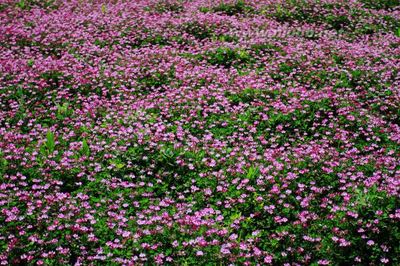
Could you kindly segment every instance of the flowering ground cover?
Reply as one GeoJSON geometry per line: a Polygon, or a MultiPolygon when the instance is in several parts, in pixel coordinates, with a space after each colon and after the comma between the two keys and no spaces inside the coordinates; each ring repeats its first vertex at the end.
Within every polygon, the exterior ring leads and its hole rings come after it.
{"type": "Polygon", "coordinates": [[[94,1],[76,0],[0,0],[0,265],[314,265],[400,265],[400,10],[398,0],[325,0],[317,1],[295,0],[232,1],[180,0],[94,1]]]}

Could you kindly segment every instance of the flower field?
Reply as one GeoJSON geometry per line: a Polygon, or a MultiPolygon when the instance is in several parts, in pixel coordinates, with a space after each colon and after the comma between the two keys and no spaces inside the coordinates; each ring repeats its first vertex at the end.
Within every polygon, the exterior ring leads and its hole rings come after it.
{"type": "Polygon", "coordinates": [[[398,0],[236,0],[137,0],[133,1],[113,0],[0,0],[0,265],[359,265],[400,265],[400,5],[398,0]]]}

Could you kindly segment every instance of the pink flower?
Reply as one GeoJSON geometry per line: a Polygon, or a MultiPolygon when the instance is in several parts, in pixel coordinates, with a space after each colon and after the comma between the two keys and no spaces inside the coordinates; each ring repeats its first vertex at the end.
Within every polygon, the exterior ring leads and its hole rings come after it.
{"type": "Polygon", "coordinates": [[[268,264],[272,264],[273,258],[271,255],[267,255],[269,256],[264,257],[264,263],[268,264]]]}
{"type": "Polygon", "coordinates": [[[384,257],[379,260],[384,264],[385,264],[389,263],[389,259],[388,259],[384,257]]]}
{"type": "Polygon", "coordinates": [[[325,259],[323,260],[318,260],[318,265],[329,265],[330,263],[330,261],[325,259]]]}
{"type": "Polygon", "coordinates": [[[230,254],[231,253],[229,249],[226,245],[222,245],[221,249],[220,250],[221,253],[225,255],[230,254]]]}

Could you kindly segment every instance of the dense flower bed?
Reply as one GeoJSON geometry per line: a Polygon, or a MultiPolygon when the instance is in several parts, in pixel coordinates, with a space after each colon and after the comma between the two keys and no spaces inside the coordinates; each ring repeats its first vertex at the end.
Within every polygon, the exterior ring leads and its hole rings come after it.
{"type": "Polygon", "coordinates": [[[159,264],[182,265],[400,265],[400,11],[397,0],[325,0],[317,1],[295,0],[234,1],[176,0],[101,1],[1,0],[0,5],[0,265],[150,265],[159,264]]]}

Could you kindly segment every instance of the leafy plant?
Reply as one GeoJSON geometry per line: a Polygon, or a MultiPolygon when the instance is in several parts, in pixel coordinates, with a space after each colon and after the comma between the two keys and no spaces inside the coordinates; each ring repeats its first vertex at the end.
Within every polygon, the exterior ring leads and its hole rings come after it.
{"type": "Polygon", "coordinates": [[[174,69],[172,69],[166,73],[157,72],[145,75],[145,76],[138,78],[138,83],[146,90],[143,90],[144,94],[152,91],[152,89],[156,89],[169,84],[173,81],[174,75],[175,77],[174,69]]]}
{"type": "Polygon", "coordinates": [[[66,102],[61,105],[57,105],[57,118],[59,119],[63,119],[70,116],[73,112],[74,111],[69,108],[70,106],[71,105],[67,102],[66,102]]]}
{"type": "Polygon", "coordinates": [[[182,4],[178,1],[159,1],[153,8],[156,12],[161,13],[171,12],[176,13],[182,12],[183,10],[184,9],[182,4]]]}
{"type": "Polygon", "coordinates": [[[44,144],[40,147],[40,152],[41,150],[42,155],[49,155],[53,153],[55,149],[55,137],[53,132],[49,130],[48,129],[46,136],[46,140],[44,144]]]}
{"type": "Polygon", "coordinates": [[[82,143],[81,154],[87,156],[85,157],[89,157],[90,155],[90,148],[86,140],[87,139],[83,139],[82,143]]]}
{"type": "Polygon", "coordinates": [[[212,8],[212,11],[215,12],[226,14],[226,15],[231,16],[248,13],[254,9],[251,6],[246,4],[245,1],[241,0],[237,0],[233,3],[220,3],[219,5],[212,8]]]}
{"type": "Polygon", "coordinates": [[[203,40],[209,38],[213,35],[213,31],[212,27],[198,22],[199,21],[194,21],[192,22],[188,22],[183,24],[182,27],[183,31],[193,36],[197,39],[199,40],[203,40]]]}
{"type": "Polygon", "coordinates": [[[220,65],[228,68],[232,66],[240,66],[241,64],[245,64],[251,62],[251,58],[248,52],[244,50],[237,49],[233,49],[226,47],[219,47],[214,51],[210,51],[205,54],[205,59],[211,64],[216,65],[220,65]]]}
{"type": "Polygon", "coordinates": [[[35,6],[47,9],[47,8],[51,9],[55,9],[59,6],[58,5],[56,2],[56,0],[19,0],[16,4],[17,7],[23,10],[28,10],[35,6]]]}
{"type": "Polygon", "coordinates": [[[399,6],[399,1],[397,0],[360,0],[364,5],[364,6],[368,8],[379,9],[389,9],[394,8],[399,6]]]}

